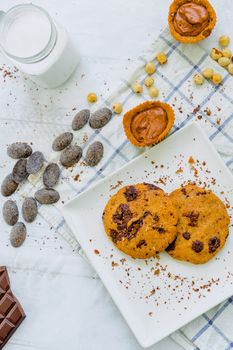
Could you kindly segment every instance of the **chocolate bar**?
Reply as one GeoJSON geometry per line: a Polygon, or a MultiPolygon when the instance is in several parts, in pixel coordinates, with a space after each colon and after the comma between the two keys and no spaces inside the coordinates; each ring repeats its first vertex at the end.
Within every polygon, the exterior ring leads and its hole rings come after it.
{"type": "Polygon", "coordinates": [[[6,267],[1,266],[0,269],[0,349],[2,349],[9,339],[17,329],[26,316],[20,304],[13,294],[10,288],[10,282],[8,274],[6,267]]]}

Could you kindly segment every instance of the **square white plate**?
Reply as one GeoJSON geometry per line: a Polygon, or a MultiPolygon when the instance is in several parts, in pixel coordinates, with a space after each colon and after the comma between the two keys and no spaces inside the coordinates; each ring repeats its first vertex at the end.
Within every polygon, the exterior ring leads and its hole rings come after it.
{"type": "Polygon", "coordinates": [[[99,275],[142,347],[148,347],[160,340],[216,305],[233,294],[233,239],[231,233],[224,248],[216,257],[206,264],[198,266],[172,259],[167,253],[163,253],[157,258],[145,260],[132,259],[116,249],[105,233],[102,222],[102,213],[108,198],[122,186],[140,182],[149,182],[157,184],[168,192],[178,187],[189,180],[208,186],[225,202],[233,204],[233,178],[207,137],[196,123],[192,123],[149,150],[90,189],[65,205],[62,210],[66,221],[77,238],[91,263],[99,275]],[[191,155],[195,161],[194,165],[188,162],[191,155]]]}

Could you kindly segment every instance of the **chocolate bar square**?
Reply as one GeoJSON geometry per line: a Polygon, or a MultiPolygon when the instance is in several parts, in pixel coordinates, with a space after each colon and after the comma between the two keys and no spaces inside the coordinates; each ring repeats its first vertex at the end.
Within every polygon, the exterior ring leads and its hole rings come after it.
{"type": "Polygon", "coordinates": [[[8,274],[6,267],[0,267],[0,349],[2,349],[7,342],[19,326],[26,316],[20,304],[16,298],[13,294],[10,288],[10,282],[8,274]]]}

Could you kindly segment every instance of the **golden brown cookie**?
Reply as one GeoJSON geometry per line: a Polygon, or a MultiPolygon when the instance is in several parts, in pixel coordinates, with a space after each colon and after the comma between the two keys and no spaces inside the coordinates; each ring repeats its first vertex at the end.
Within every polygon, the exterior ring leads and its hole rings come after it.
{"type": "Polygon", "coordinates": [[[223,247],[227,238],[230,220],[226,208],[224,204],[212,191],[201,188],[194,185],[187,185],[172,192],[170,196],[178,210],[179,218],[177,229],[178,234],[177,237],[167,249],[168,253],[174,258],[181,260],[188,261],[195,264],[201,264],[207,262],[217,254],[223,247]]]}
{"type": "Polygon", "coordinates": [[[177,211],[168,195],[161,189],[154,185],[144,183],[123,187],[114,195],[109,200],[104,210],[103,217],[103,221],[106,232],[113,242],[120,250],[134,258],[147,258],[157,255],[155,254],[162,251],[176,238],[176,226],[178,219],[177,211]]]}

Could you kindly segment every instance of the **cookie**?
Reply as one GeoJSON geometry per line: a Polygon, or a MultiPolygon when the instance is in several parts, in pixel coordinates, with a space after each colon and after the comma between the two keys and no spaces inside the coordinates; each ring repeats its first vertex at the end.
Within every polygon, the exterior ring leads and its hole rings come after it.
{"type": "Polygon", "coordinates": [[[176,236],[176,226],[178,219],[177,211],[168,195],[162,190],[153,184],[148,184],[144,183],[123,187],[114,195],[109,200],[104,210],[103,217],[104,228],[106,232],[118,249],[134,258],[141,258],[145,259],[153,256],[162,251],[173,241],[176,236]]]}
{"type": "Polygon", "coordinates": [[[188,185],[172,192],[170,196],[179,213],[179,219],[177,227],[178,236],[173,243],[167,248],[167,252],[174,258],[190,262],[196,264],[200,264],[205,263],[214,257],[223,247],[228,235],[230,219],[224,204],[212,191],[201,188],[194,185],[188,185]]]}

